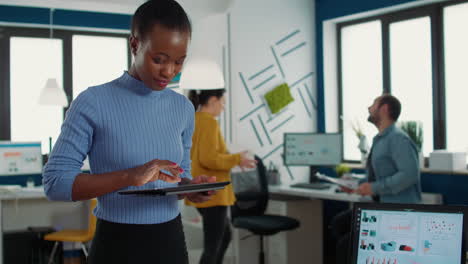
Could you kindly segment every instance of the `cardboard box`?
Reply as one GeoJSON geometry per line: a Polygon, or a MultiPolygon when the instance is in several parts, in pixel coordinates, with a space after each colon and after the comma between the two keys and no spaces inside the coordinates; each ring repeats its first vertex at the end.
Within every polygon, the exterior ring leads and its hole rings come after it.
{"type": "Polygon", "coordinates": [[[430,153],[429,160],[429,169],[433,170],[446,171],[466,170],[467,166],[466,162],[466,152],[452,152],[445,150],[436,150],[430,153]]]}

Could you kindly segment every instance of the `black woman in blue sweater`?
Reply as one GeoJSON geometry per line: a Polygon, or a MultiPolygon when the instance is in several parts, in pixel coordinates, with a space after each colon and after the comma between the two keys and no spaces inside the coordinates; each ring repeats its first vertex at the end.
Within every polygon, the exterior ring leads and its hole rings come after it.
{"type": "MultiPolygon", "coordinates": [[[[80,94],[73,102],[69,110],[60,135],[44,170],[44,181],[45,191],[50,200],[74,201],[98,198],[98,205],[94,212],[98,219],[96,231],[90,252],[89,263],[188,263],[186,245],[178,207],[178,196],[151,197],[127,196],[119,195],[116,191],[174,186],[181,182],[214,182],[214,177],[201,177],[191,180],[190,151],[194,126],[194,109],[192,103],[185,97],[165,87],[180,72],[187,54],[187,49],[191,34],[191,24],[183,8],[175,0],[150,0],[141,5],[133,15],[130,42],[131,52],[134,58],[131,68],[120,77],[107,83],[89,88],[80,94]],[[90,161],[91,175],[80,172],[81,164],[87,155],[90,161]]],[[[205,194],[197,193],[186,197],[195,202],[206,202],[212,193],[205,194]]]]}

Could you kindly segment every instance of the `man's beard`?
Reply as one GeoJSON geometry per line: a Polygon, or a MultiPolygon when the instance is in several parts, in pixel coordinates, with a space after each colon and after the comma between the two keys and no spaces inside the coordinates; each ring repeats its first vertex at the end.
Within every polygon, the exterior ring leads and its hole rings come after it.
{"type": "Polygon", "coordinates": [[[372,116],[370,113],[367,120],[369,120],[367,121],[375,125],[377,125],[379,121],[379,118],[375,116],[372,116]]]}

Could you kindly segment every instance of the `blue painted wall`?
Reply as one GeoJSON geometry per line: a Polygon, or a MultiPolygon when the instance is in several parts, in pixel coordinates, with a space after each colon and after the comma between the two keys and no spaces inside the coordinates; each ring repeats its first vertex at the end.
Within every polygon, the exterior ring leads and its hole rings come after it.
{"type": "Polygon", "coordinates": [[[323,47],[322,43],[323,39],[322,22],[326,20],[359,13],[391,6],[414,1],[415,0],[336,0],[316,0],[316,12],[315,16],[316,20],[316,27],[317,41],[316,45],[317,59],[317,87],[318,109],[317,125],[318,131],[323,132],[325,131],[325,116],[323,76],[323,47]]]}
{"type": "MultiPolygon", "coordinates": [[[[131,15],[125,14],[120,14],[96,12],[69,10],[59,9],[55,9],[53,15],[54,25],[83,27],[116,29],[123,30],[130,30],[131,15]]],[[[19,6],[0,5],[0,21],[5,22],[42,24],[49,25],[49,16],[50,8],[27,7],[19,6]]]]}

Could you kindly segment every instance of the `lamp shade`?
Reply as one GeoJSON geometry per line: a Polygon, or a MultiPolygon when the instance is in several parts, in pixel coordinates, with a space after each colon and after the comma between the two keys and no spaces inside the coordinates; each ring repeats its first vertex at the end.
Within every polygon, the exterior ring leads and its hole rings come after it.
{"type": "Polygon", "coordinates": [[[211,60],[204,58],[194,58],[187,61],[182,71],[179,87],[183,89],[207,90],[212,89],[221,89],[225,87],[225,84],[223,74],[218,64],[211,60]]]}
{"type": "Polygon", "coordinates": [[[41,92],[39,99],[39,103],[42,105],[52,105],[61,106],[65,107],[68,106],[68,101],[65,93],[63,89],[60,88],[55,78],[49,78],[47,81],[45,86],[41,92]]]}

